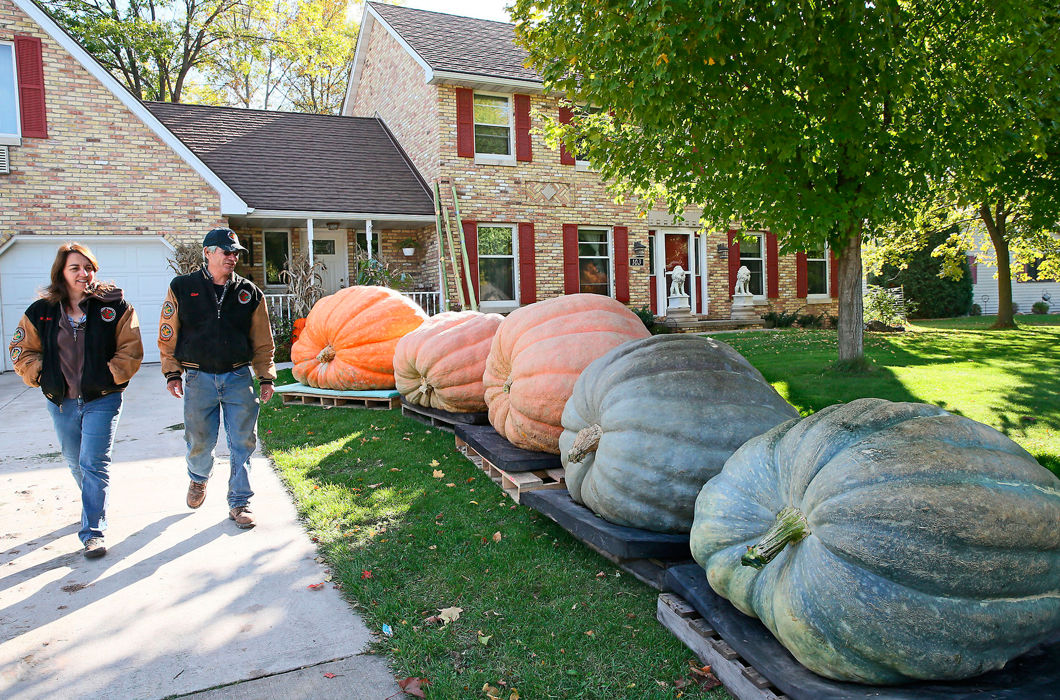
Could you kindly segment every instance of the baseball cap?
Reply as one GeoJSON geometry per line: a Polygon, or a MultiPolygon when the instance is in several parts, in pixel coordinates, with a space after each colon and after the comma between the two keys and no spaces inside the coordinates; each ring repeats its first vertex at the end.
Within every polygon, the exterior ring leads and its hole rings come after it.
{"type": "Polygon", "coordinates": [[[240,244],[234,231],[228,228],[215,228],[205,235],[202,245],[205,248],[211,246],[216,246],[221,249],[227,251],[242,251],[247,249],[240,244]]]}

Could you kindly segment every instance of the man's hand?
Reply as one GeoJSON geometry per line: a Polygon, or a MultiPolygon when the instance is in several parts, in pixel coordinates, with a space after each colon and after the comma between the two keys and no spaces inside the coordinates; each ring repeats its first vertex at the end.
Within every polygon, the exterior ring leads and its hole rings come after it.
{"type": "Polygon", "coordinates": [[[274,393],[274,386],[270,383],[265,384],[261,384],[260,389],[260,401],[263,403],[267,403],[272,397],[274,393]]]}
{"type": "Polygon", "coordinates": [[[167,391],[173,396],[177,398],[182,398],[184,395],[182,381],[180,378],[175,378],[168,381],[166,387],[167,391]]]}

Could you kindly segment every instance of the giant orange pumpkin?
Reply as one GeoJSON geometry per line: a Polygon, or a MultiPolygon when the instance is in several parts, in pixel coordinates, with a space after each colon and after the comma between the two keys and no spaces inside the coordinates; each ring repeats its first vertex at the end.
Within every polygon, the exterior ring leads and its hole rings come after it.
{"type": "Polygon", "coordinates": [[[558,443],[562,431],[561,416],[566,402],[581,371],[594,360],[624,342],[650,336],[641,320],[622,304],[608,297],[592,294],[576,294],[553,298],[518,309],[505,318],[494,337],[483,376],[490,423],[504,438],[520,448],[559,454],[558,443]]]}
{"type": "Polygon", "coordinates": [[[318,301],[309,313],[305,326],[291,351],[294,378],[298,381],[312,387],[339,390],[391,389],[395,387],[393,364],[395,346],[403,336],[419,327],[427,318],[422,309],[408,298],[389,288],[374,286],[354,286],[339,291],[318,301]]]}
{"type": "Polygon", "coordinates": [[[498,314],[485,314],[473,311],[439,313],[400,340],[396,346],[394,360],[394,377],[397,390],[412,404],[459,413],[486,411],[482,376],[492,340],[503,318],[498,314]]]}

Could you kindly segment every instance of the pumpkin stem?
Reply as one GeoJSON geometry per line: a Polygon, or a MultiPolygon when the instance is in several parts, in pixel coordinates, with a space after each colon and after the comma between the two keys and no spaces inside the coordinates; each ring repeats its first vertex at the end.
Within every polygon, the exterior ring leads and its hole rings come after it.
{"type": "Polygon", "coordinates": [[[433,390],[433,388],[427,381],[425,377],[421,381],[420,390],[422,395],[428,398],[433,390]]]}
{"type": "Polygon", "coordinates": [[[797,509],[789,506],[781,510],[777,515],[775,523],[756,545],[748,546],[746,553],[741,558],[742,565],[761,569],[780,553],[789,544],[795,544],[810,534],[808,523],[803,513],[797,509]]]}
{"type": "Polygon", "coordinates": [[[335,359],[336,354],[331,345],[326,345],[320,352],[317,357],[318,362],[325,364],[330,362],[335,359]]]}
{"type": "Polygon", "coordinates": [[[601,426],[597,424],[592,424],[579,431],[568,453],[568,463],[579,463],[588,455],[596,451],[603,433],[601,426]]]}
{"type": "Polygon", "coordinates": [[[503,386],[503,392],[506,393],[510,393],[510,392],[512,381],[511,377],[509,377],[505,382],[503,386]]]}

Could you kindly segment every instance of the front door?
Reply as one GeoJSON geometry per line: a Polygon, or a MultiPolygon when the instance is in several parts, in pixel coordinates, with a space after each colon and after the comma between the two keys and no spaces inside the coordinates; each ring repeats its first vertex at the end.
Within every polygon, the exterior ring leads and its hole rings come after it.
{"type": "Polygon", "coordinates": [[[650,282],[653,286],[652,290],[653,310],[656,315],[664,316],[667,308],[672,277],[671,273],[679,264],[686,273],[683,290],[687,296],[692,313],[706,313],[706,306],[702,301],[701,248],[699,237],[693,231],[658,231],[650,242],[652,249],[652,266],[650,282]]]}
{"type": "Polygon", "coordinates": [[[348,273],[347,268],[346,243],[346,233],[342,231],[323,231],[314,233],[313,248],[314,262],[324,263],[325,268],[322,272],[323,285],[327,296],[347,286],[348,273]]]}

